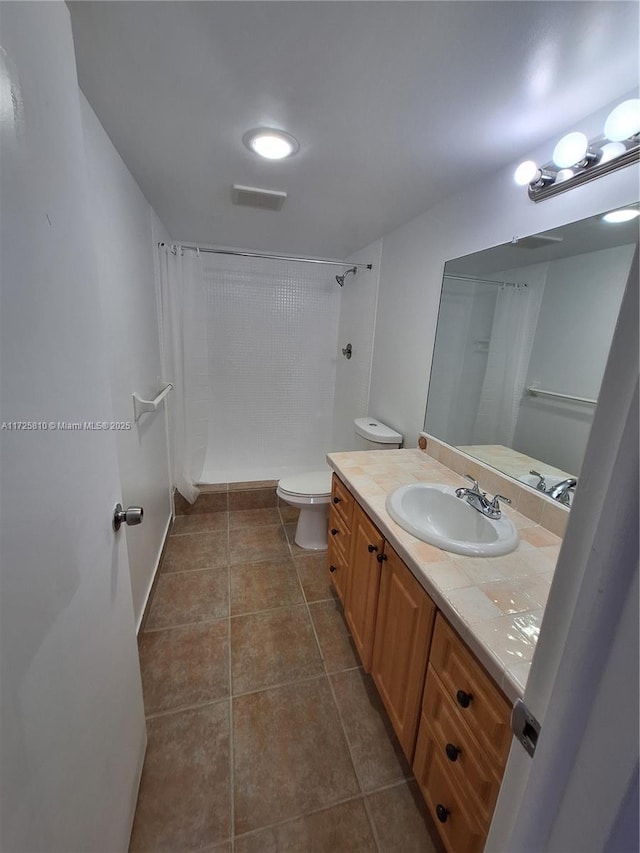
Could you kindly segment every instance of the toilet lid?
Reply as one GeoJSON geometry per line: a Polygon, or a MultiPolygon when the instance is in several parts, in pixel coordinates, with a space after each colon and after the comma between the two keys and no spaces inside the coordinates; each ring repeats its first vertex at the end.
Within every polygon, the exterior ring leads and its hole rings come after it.
{"type": "Polygon", "coordinates": [[[279,481],[279,489],[290,494],[303,496],[308,495],[323,496],[331,494],[331,471],[319,471],[307,473],[290,475],[283,478],[279,481]]]}

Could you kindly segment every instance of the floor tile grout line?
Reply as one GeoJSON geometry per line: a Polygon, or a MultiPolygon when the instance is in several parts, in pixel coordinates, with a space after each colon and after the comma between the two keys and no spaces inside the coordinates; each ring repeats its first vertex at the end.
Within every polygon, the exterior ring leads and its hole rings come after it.
{"type": "Polygon", "coordinates": [[[228,696],[224,696],[210,700],[197,704],[176,707],[151,713],[145,713],[145,720],[147,721],[198,709],[226,702],[231,698],[228,696]]]}
{"type": "MultiPolygon", "coordinates": [[[[331,676],[328,671],[326,662],[312,616],[310,605],[305,596],[305,600],[308,612],[308,616],[311,623],[316,641],[322,660],[328,685],[341,728],[356,782],[360,793],[360,797],[362,801],[378,853],[384,853],[379,840],[376,828],[371,816],[364,793],[362,783],[356,766],[350,741],[347,735],[346,729],[340,708],[336,696],[331,676]]],[[[301,579],[296,567],[296,573],[304,596],[304,590],[301,579]]]]}
{"type": "Polygon", "coordinates": [[[262,686],[254,689],[232,694],[232,699],[237,699],[265,692],[295,685],[301,685],[327,677],[324,671],[317,674],[303,677],[298,679],[293,679],[289,681],[275,683],[262,686]]]}
{"type": "Polygon", "coordinates": [[[193,627],[200,625],[209,624],[216,622],[221,622],[229,619],[229,615],[226,616],[210,617],[191,622],[182,623],[160,627],[152,627],[145,630],[142,634],[152,633],[156,633],[175,629],[193,627]]]}
{"type": "Polygon", "coordinates": [[[228,673],[229,695],[229,745],[230,775],[229,780],[230,824],[231,834],[230,845],[231,853],[235,852],[235,745],[234,722],[233,695],[232,643],[231,616],[232,599],[231,578],[231,566],[229,562],[228,573],[228,673]]]}
{"type": "MultiPolygon", "coordinates": [[[[277,822],[252,829],[237,835],[236,840],[251,838],[265,831],[287,825],[299,820],[354,802],[361,800],[365,800],[367,795],[358,793],[351,796],[340,799],[328,805],[323,805],[300,813],[277,822]]],[[[377,790],[370,793],[377,793],[378,789],[377,790]]]]}

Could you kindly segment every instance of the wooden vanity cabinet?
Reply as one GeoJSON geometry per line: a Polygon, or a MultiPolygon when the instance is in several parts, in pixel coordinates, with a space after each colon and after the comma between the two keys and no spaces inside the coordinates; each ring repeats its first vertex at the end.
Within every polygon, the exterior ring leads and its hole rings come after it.
{"type": "Polygon", "coordinates": [[[425,590],[335,474],[329,520],[328,566],[333,584],[344,605],[344,614],[363,667],[372,676],[406,757],[412,764],[415,778],[448,853],[482,853],[496,802],[511,741],[510,721],[511,705],[476,658],[438,610],[425,590]]]}
{"type": "Polygon", "coordinates": [[[436,612],[435,606],[425,591],[390,545],[385,541],[377,612],[371,673],[404,752],[410,764],[413,758],[429,650],[436,612]]]}

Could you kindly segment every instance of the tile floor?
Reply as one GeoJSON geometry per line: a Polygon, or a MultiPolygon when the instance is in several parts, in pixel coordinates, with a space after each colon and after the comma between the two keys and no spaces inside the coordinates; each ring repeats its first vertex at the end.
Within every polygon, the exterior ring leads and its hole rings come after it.
{"type": "Polygon", "coordinates": [[[295,510],[278,505],[273,488],[201,496],[193,508],[181,506],[174,523],[139,644],[148,734],[148,745],[131,842],[131,851],[234,853],[369,853],[433,853],[441,848],[432,839],[421,800],[371,680],[359,667],[342,614],[325,575],[325,556],[304,551],[294,544],[295,510]]]}

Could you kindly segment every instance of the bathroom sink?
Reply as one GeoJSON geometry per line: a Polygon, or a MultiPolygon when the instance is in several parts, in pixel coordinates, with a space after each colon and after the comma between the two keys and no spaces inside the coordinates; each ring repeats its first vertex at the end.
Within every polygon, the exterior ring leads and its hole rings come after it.
{"type": "Polygon", "coordinates": [[[520,541],[517,530],[504,513],[498,520],[489,519],[468,504],[464,498],[458,498],[453,487],[427,483],[414,483],[397,488],[387,497],[386,508],[390,516],[405,530],[421,540],[447,551],[468,556],[487,557],[504,555],[514,550],[520,541]]]}

